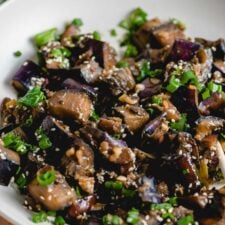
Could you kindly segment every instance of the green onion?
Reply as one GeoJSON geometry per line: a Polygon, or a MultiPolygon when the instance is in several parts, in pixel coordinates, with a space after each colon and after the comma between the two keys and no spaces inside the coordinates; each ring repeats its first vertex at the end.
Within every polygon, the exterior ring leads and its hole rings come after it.
{"type": "Polygon", "coordinates": [[[100,41],[101,40],[101,36],[99,32],[98,31],[94,31],[92,34],[94,39],[100,41]]]}
{"type": "Polygon", "coordinates": [[[121,218],[119,216],[115,215],[108,214],[104,216],[103,215],[102,221],[103,225],[119,225],[121,222],[121,218]]]}
{"type": "Polygon", "coordinates": [[[52,49],[51,54],[54,58],[65,57],[70,57],[71,56],[71,52],[66,48],[59,48],[57,49],[52,49]]]}
{"type": "Polygon", "coordinates": [[[16,57],[20,57],[22,54],[22,52],[18,50],[19,51],[14,52],[14,56],[16,57]]]}
{"type": "Polygon", "coordinates": [[[178,204],[177,201],[177,197],[172,197],[170,198],[166,201],[166,202],[172,205],[172,206],[176,206],[178,204]]]}
{"type": "Polygon", "coordinates": [[[74,20],[73,18],[72,24],[77,27],[79,27],[83,26],[83,21],[79,18],[75,18],[74,20]]]}
{"type": "Polygon", "coordinates": [[[172,213],[166,212],[167,213],[163,213],[162,216],[163,219],[172,219],[173,220],[174,219],[174,215],[172,213]]]}
{"type": "Polygon", "coordinates": [[[7,133],[4,137],[3,135],[2,140],[3,141],[4,147],[9,148],[13,150],[14,150],[22,155],[26,153],[28,150],[28,149],[32,147],[32,146],[24,142],[21,138],[22,137],[17,136],[12,132],[7,133]]]}
{"type": "Polygon", "coordinates": [[[32,222],[36,223],[40,223],[48,221],[47,220],[47,214],[43,211],[41,211],[37,213],[33,213],[32,218],[32,222]]]}
{"type": "Polygon", "coordinates": [[[129,63],[125,61],[119,61],[118,63],[117,61],[116,67],[119,68],[125,68],[129,66],[129,63]]]}
{"type": "Polygon", "coordinates": [[[179,120],[175,122],[171,122],[170,125],[171,128],[178,131],[184,131],[187,127],[187,123],[186,125],[187,119],[187,115],[188,114],[184,113],[180,115],[182,116],[181,117],[180,120],[179,120]]]}
{"type": "Polygon", "coordinates": [[[37,180],[40,185],[43,186],[47,186],[53,183],[54,183],[54,182],[56,178],[55,172],[54,170],[50,170],[48,171],[47,171],[37,176],[37,180]]]}
{"type": "Polygon", "coordinates": [[[151,116],[154,112],[154,109],[152,108],[148,108],[147,111],[151,116]]]}
{"type": "Polygon", "coordinates": [[[166,90],[170,92],[170,93],[174,93],[181,85],[181,83],[179,79],[174,76],[172,76],[169,81],[169,83],[166,87],[166,90]]]}
{"type": "Polygon", "coordinates": [[[48,216],[55,217],[56,216],[56,212],[54,211],[48,211],[47,214],[48,216]]]}
{"type": "Polygon", "coordinates": [[[131,13],[127,19],[120,22],[119,25],[121,28],[131,31],[131,30],[135,30],[136,29],[142,25],[146,22],[147,22],[148,19],[146,18],[148,17],[147,13],[140,8],[135,9],[132,13],[131,13]]]}
{"type": "Polygon", "coordinates": [[[52,144],[48,136],[45,134],[43,129],[41,128],[40,128],[36,130],[35,134],[36,134],[38,139],[38,143],[39,147],[43,150],[50,148],[52,145],[52,144]]]}
{"type": "Polygon", "coordinates": [[[198,82],[197,78],[193,71],[191,70],[187,70],[189,71],[184,72],[181,77],[181,84],[184,85],[190,82],[191,83],[196,85],[198,82]]]}
{"type": "Polygon", "coordinates": [[[210,97],[210,92],[208,88],[202,93],[202,97],[204,101],[205,100],[210,97]]]}
{"type": "Polygon", "coordinates": [[[137,56],[138,52],[136,47],[132,44],[128,44],[126,47],[125,54],[124,52],[124,57],[128,58],[129,57],[133,57],[137,56]]]}
{"type": "Polygon", "coordinates": [[[149,71],[149,77],[153,77],[151,78],[156,77],[162,74],[163,72],[163,70],[161,69],[157,69],[149,71]]]}
{"type": "Polygon", "coordinates": [[[55,41],[56,39],[56,34],[57,30],[56,28],[52,28],[52,29],[47,30],[36,35],[35,35],[34,39],[35,43],[37,46],[38,47],[40,47],[46,44],[51,41],[55,41]]]}
{"type": "Polygon", "coordinates": [[[128,212],[127,218],[126,221],[129,225],[130,224],[135,225],[140,221],[139,212],[137,209],[133,208],[129,211],[128,212]]]}
{"type": "Polygon", "coordinates": [[[115,29],[112,29],[110,32],[111,36],[113,37],[117,36],[117,33],[115,29]]]}
{"type": "Polygon", "coordinates": [[[136,196],[137,192],[133,190],[128,189],[124,187],[123,186],[121,193],[124,197],[129,198],[134,198],[136,196]]]}
{"type": "Polygon", "coordinates": [[[118,181],[106,181],[104,185],[105,185],[106,188],[116,190],[120,190],[124,187],[123,186],[122,182],[118,181]]]}
{"type": "Polygon", "coordinates": [[[20,173],[20,174],[16,180],[15,181],[15,182],[18,186],[20,188],[24,188],[26,186],[27,182],[25,175],[22,173],[20,173]]]}
{"type": "Polygon", "coordinates": [[[182,170],[183,175],[189,174],[189,170],[187,169],[183,169],[185,170],[182,170]]]}
{"type": "Polygon", "coordinates": [[[30,127],[33,123],[33,118],[31,114],[29,117],[30,118],[27,118],[23,124],[24,127],[30,127]]]}
{"type": "Polygon", "coordinates": [[[76,186],[75,191],[77,197],[82,197],[80,189],[78,186],[76,186]]]}
{"type": "Polygon", "coordinates": [[[170,21],[178,27],[183,30],[186,28],[185,24],[181,21],[175,18],[172,18],[170,21]]]}
{"type": "Polygon", "coordinates": [[[62,216],[58,216],[55,218],[54,225],[65,225],[65,221],[63,217],[62,216]]]}
{"type": "Polygon", "coordinates": [[[137,81],[141,81],[142,80],[148,76],[149,76],[150,70],[150,63],[149,61],[145,61],[141,64],[140,68],[140,72],[137,78],[136,77],[137,81]]]}
{"type": "Polygon", "coordinates": [[[207,84],[207,86],[209,90],[209,91],[213,93],[214,92],[222,92],[222,85],[221,84],[217,84],[211,81],[207,84]]]}
{"type": "Polygon", "coordinates": [[[100,117],[99,116],[96,112],[97,111],[93,110],[90,116],[90,119],[95,122],[97,122],[98,121],[100,117]]]}
{"type": "Polygon", "coordinates": [[[225,138],[225,133],[220,133],[220,135],[224,140],[225,138]]]}
{"type": "Polygon", "coordinates": [[[177,221],[177,225],[187,225],[194,224],[194,220],[192,215],[187,215],[189,216],[186,216],[182,218],[177,221]]]}
{"type": "Polygon", "coordinates": [[[42,92],[40,87],[38,86],[35,87],[27,92],[25,96],[24,96],[18,100],[18,104],[21,105],[33,108],[37,107],[40,103],[44,101],[46,98],[43,92],[42,92]]]}
{"type": "Polygon", "coordinates": [[[155,203],[151,205],[151,210],[156,210],[154,211],[163,210],[168,210],[173,207],[172,206],[170,203],[158,203],[160,204],[155,203]]]}
{"type": "Polygon", "coordinates": [[[152,98],[152,102],[153,104],[162,105],[162,101],[163,102],[161,98],[154,96],[152,98]]]}

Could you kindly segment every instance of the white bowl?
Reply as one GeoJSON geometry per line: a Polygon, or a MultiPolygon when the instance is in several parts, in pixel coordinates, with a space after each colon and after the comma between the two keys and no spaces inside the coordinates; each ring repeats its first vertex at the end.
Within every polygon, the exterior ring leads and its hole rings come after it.
{"type": "MultiPolygon", "coordinates": [[[[0,28],[1,32],[0,39],[0,100],[6,96],[14,96],[15,94],[9,84],[9,80],[22,62],[34,55],[35,53],[31,40],[34,34],[49,28],[56,27],[62,29],[65,23],[76,17],[82,18],[85,24],[83,28],[84,33],[97,30],[103,34],[103,38],[115,46],[117,45],[116,39],[110,37],[109,30],[117,27],[118,22],[127,15],[129,11],[139,6],[149,13],[150,18],[156,16],[164,19],[173,18],[178,18],[186,24],[188,36],[197,37],[203,37],[209,39],[216,39],[220,37],[225,37],[225,0],[138,0],[44,0],[9,0],[0,7],[0,28]],[[14,57],[13,53],[19,49],[23,54],[21,58],[14,57]]],[[[31,225],[30,214],[22,207],[20,195],[10,188],[4,187],[0,187],[0,214],[6,217],[16,225],[31,225]]]]}

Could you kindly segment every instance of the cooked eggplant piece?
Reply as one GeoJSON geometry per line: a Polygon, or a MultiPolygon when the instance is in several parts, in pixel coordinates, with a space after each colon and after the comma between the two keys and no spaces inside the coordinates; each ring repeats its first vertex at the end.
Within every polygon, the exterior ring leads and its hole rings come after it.
{"type": "Polygon", "coordinates": [[[200,103],[198,109],[199,107],[199,112],[202,113],[200,114],[205,116],[209,115],[225,105],[225,94],[224,92],[218,93],[220,92],[216,92],[212,94],[208,99],[204,100],[201,102],[200,103]]]}
{"type": "Polygon", "coordinates": [[[122,116],[127,129],[131,132],[135,132],[141,128],[148,122],[149,118],[149,114],[141,107],[139,106],[127,105],[125,106],[120,106],[115,108],[116,112],[117,112],[122,116]]]}
{"type": "Polygon", "coordinates": [[[209,48],[213,48],[214,49],[213,51],[213,55],[215,58],[224,60],[225,58],[225,40],[220,38],[221,39],[215,40],[217,41],[212,41],[206,40],[202,38],[196,38],[195,41],[199,43],[205,47],[209,48]]]}
{"type": "Polygon", "coordinates": [[[199,50],[200,46],[200,45],[193,42],[188,41],[183,39],[176,39],[176,40],[171,51],[169,58],[169,60],[177,62],[177,61],[181,60],[186,61],[190,61],[197,52],[199,50]]]}
{"type": "Polygon", "coordinates": [[[198,78],[199,82],[203,83],[207,82],[210,77],[211,77],[211,73],[212,67],[213,57],[211,49],[204,49],[200,48],[195,58],[193,58],[193,65],[192,63],[193,70],[198,78]]]}
{"type": "Polygon", "coordinates": [[[73,147],[67,150],[65,155],[62,159],[62,165],[65,169],[65,172],[66,176],[71,177],[76,180],[77,180],[82,190],[90,194],[93,194],[94,190],[94,185],[95,181],[93,176],[94,172],[94,154],[92,150],[89,145],[86,144],[82,139],[75,137],[73,143],[73,147]]]}
{"type": "Polygon", "coordinates": [[[56,171],[52,168],[47,166],[41,169],[37,172],[37,176],[41,176],[40,175],[45,173],[50,170],[55,172],[55,177],[56,177],[55,182],[51,184],[46,186],[40,184],[38,181],[37,177],[33,179],[33,181],[28,185],[28,189],[29,193],[34,199],[37,203],[41,203],[47,210],[62,210],[66,207],[70,206],[76,200],[76,196],[74,191],[68,184],[65,179],[63,175],[56,171]]]}
{"type": "Polygon", "coordinates": [[[29,61],[25,61],[23,64],[13,77],[12,80],[12,84],[15,89],[20,93],[23,94],[27,92],[30,88],[39,85],[37,86],[42,86],[46,84],[47,84],[47,79],[42,77],[44,74],[40,67],[35,63],[31,61],[27,60],[29,61]]]}
{"type": "Polygon", "coordinates": [[[69,24],[66,28],[62,35],[61,42],[63,46],[68,47],[72,47],[74,46],[73,42],[73,38],[78,35],[79,35],[80,31],[80,29],[76,26],[72,24],[69,24]]]}
{"type": "Polygon", "coordinates": [[[105,118],[100,118],[99,122],[98,123],[99,128],[109,133],[110,134],[121,134],[123,130],[122,121],[122,119],[118,117],[109,117],[105,118]]]}
{"type": "Polygon", "coordinates": [[[65,118],[73,119],[78,122],[82,123],[86,123],[88,120],[91,114],[93,107],[92,101],[86,93],[82,92],[75,91],[70,89],[71,90],[62,90],[55,93],[49,100],[48,104],[50,113],[55,116],[62,119],[65,118]]]}
{"type": "Polygon", "coordinates": [[[18,153],[15,152],[0,145],[0,184],[3,185],[7,186],[9,183],[11,179],[16,173],[17,169],[18,170],[20,163],[20,158],[18,154],[18,153]]]}
{"type": "Polygon", "coordinates": [[[198,92],[196,87],[192,85],[187,85],[189,86],[182,86],[179,88],[178,88],[176,92],[174,92],[171,98],[171,100],[172,102],[181,113],[186,113],[188,121],[192,124],[199,116],[198,107],[198,92]]]}
{"type": "Polygon", "coordinates": [[[168,124],[165,117],[166,115],[166,113],[164,113],[162,114],[149,122],[149,123],[146,124],[142,132],[142,138],[144,143],[152,142],[153,141],[158,143],[162,143],[164,139],[164,135],[168,132],[169,129],[168,124]]]}
{"type": "Polygon", "coordinates": [[[206,116],[208,117],[203,117],[197,120],[196,123],[196,132],[195,136],[194,136],[196,140],[200,141],[204,139],[207,136],[213,133],[213,132],[217,132],[223,129],[225,122],[225,120],[220,118],[211,116],[206,116]]]}
{"type": "Polygon", "coordinates": [[[221,60],[215,60],[213,63],[214,70],[219,71],[224,77],[225,73],[225,62],[221,60]]]}
{"type": "Polygon", "coordinates": [[[133,38],[134,43],[135,43],[140,50],[144,50],[147,46],[147,44],[150,44],[151,35],[152,31],[155,27],[157,27],[161,24],[161,20],[160,22],[159,18],[153,18],[153,19],[148,21],[144,24],[134,33],[133,38]]]}
{"type": "Polygon", "coordinates": [[[73,90],[86,92],[88,94],[93,98],[95,99],[97,96],[97,91],[92,87],[88,85],[75,80],[76,79],[67,78],[64,82],[63,80],[62,87],[65,89],[71,89],[73,90]]]}
{"type": "Polygon", "coordinates": [[[89,38],[83,38],[79,44],[73,48],[71,49],[74,59],[75,63],[79,60],[79,56],[88,52],[89,57],[95,57],[96,62],[100,65],[100,67],[107,70],[111,68],[115,65],[116,62],[115,57],[115,52],[114,50],[108,43],[89,38]]]}
{"type": "Polygon", "coordinates": [[[68,212],[69,216],[76,219],[78,216],[88,212],[91,208],[96,202],[96,200],[95,196],[89,195],[91,196],[84,197],[86,198],[78,199],[76,200],[69,209],[68,212]]]}
{"type": "Polygon", "coordinates": [[[161,81],[158,79],[152,79],[147,78],[141,82],[141,85],[143,85],[143,88],[138,94],[142,101],[143,100],[148,99],[150,97],[154,95],[159,93],[161,89],[161,81]]]}
{"type": "Polygon", "coordinates": [[[157,194],[157,191],[154,178],[151,178],[151,179],[145,176],[141,178],[139,182],[141,183],[141,184],[138,189],[139,195],[141,198],[143,202],[159,203],[160,201],[160,196],[158,192],[157,194]]]}
{"type": "Polygon", "coordinates": [[[125,68],[120,68],[122,69],[118,69],[111,71],[108,72],[102,76],[101,80],[108,84],[114,96],[115,95],[119,95],[123,93],[125,93],[131,90],[135,87],[135,81],[130,70],[131,69],[125,68]]]}
{"type": "MultiPolygon", "coordinates": [[[[154,28],[152,32],[152,34],[157,43],[161,46],[159,47],[171,46],[173,45],[176,39],[183,39],[185,36],[183,32],[183,29],[176,25],[172,22],[166,22],[168,23],[164,23],[159,26],[154,28]]],[[[151,43],[150,44],[151,46],[151,43]]]]}

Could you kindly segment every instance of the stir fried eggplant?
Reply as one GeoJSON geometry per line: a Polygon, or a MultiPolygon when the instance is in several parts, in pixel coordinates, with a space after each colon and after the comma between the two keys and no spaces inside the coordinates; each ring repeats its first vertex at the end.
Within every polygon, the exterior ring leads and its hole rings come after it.
{"type": "Polygon", "coordinates": [[[118,61],[115,50],[106,42],[102,41],[100,35],[97,31],[87,34],[81,34],[82,20],[77,18],[67,25],[63,33],[58,36],[55,28],[36,35],[34,39],[39,54],[39,63],[27,60],[12,78],[12,86],[20,93],[17,99],[5,98],[1,104],[0,153],[0,185],[6,185],[14,181],[20,190],[26,197],[24,204],[28,209],[35,211],[32,218],[34,222],[52,221],[48,215],[57,214],[53,224],[108,225],[161,225],[224,224],[225,208],[225,79],[225,41],[221,38],[215,41],[210,41],[200,38],[192,39],[186,36],[184,23],[176,19],[165,21],[155,18],[148,20],[146,12],[138,8],[119,25],[127,30],[121,44],[124,48],[124,55],[118,61]]]}

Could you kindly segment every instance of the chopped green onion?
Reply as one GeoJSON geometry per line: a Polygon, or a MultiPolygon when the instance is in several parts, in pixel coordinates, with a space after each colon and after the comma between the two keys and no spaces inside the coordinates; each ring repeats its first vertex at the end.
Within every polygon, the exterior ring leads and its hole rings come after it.
{"type": "Polygon", "coordinates": [[[103,215],[102,221],[103,225],[119,225],[121,221],[121,218],[119,216],[115,215],[108,214],[104,216],[103,215]]]}
{"type": "Polygon", "coordinates": [[[208,88],[202,93],[202,97],[204,101],[205,100],[210,97],[210,92],[208,88]]]}
{"type": "Polygon", "coordinates": [[[176,206],[178,204],[177,201],[177,197],[172,197],[170,198],[166,201],[166,202],[172,205],[172,206],[176,206]]]}
{"type": "Polygon", "coordinates": [[[188,215],[182,218],[177,221],[177,225],[187,225],[194,224],[194,220],[192,215],[188,215]]]}
{"type": "Polygon", "coordinates": [[[222,92],[222,85],[221,84],[217,84],[211,81],[207,84],[207,86],[208,88],[211,93],[216,92],[222,92]]]}
{"type": "Polygon", "coordinates": [[[182,171],[183,175],[185,175],[190,173],[189,170],[190,169],[185,169],[183,170],[182,171]]]}
{"type": "Polygon", "coordinates": [[[43,150],[50,148],[52,145],[52,144],[48,136],[45,134],[43,129],[41,128],[40,128],[36,130],[35,134],[37,135],[38,143],[39,147],[43,150]]]}
{"type": "Polygon", "coordinates": [[[140,68],[140,72],[137,78],[136,77],[137,81],[141,81],[148,76],[149,76],[150,70],[150,63],[149,61],[145,61],[141,64],[140,68]]]}
{"type": "Polygon", "coordinates": [[[12,132],[7,133],[5,136],[4,135],[2,139],[4,146],[5,147],[9,148],[13,150],[14,150],[22,155],[23,154],[25,154],[28,150],[28,149],[32,147],[32,146],[24,142],[21,138],[22,137],[17,136],[12,132]]]}
{"type": "Polygon", "coordinates": [[[25,175],[22,173],[20,173],[20,174],[16,180],[15,181],[15,182],[18,186],[20,188],[24,188],[26,186],[27,182],[25,175]]]}
{"type": "Polygon", "coordinates": [[[82,197],[80,189],[78,186],[76,186],[75,191],[75,192],[77,196],[78,197],[82,197]]]}
{"type": "Polygon", "coordinates": [[[33,118],[31,114],[29,117],[29,118],[26,119],[23,125],[25,127],[30,127],[33,123],[33,118]]]}
{"type": "Polygon", "coordinates": [[[83,21],[79,18],[75,18],[74,20],[73,18],[72,24],[77,27],[79,27],[83,26],[83,21]]]}
{"type": "Polygon", "coordinates": [[[48,211],[47,214],[48,216],[55,217],[56,216],[56,212],[54,211],[48,211]]]}
{"type": "Polygon", "coordinates": [[[124,187],[123,186],[122,182],[118,181],[106,181],[104,185],[105,185],[106,188],[116,190],[120,190],[124,187]]]}
{"type": "Polygon", "coordinates": [[[181,21],[175,18],[173,18],[172,17],[171,22],[181,29],[184,30],[186,28],[185,24],[181,21]]]}
{"type": "Polygon", "coordinates": [[[18,100],[18,104],[29,107],[33,108],[37,107],[40,103],[44,101],[46,98],[43,92],[42,92],[40,87],[38,86],[35,87],[27,92],[25,96],[24,96],[18,100]]]}
{"type": "Polygon", "coordinates": [[[54,170],[50,170],[48,171],[47,171],[37,176],[37,180],[40,185],[43,186],[47,186],[53,183],[54,183],[54,182],[56,178],[55,172],[54,170]]]}
{"type": "Polygon", "coordinates": [[[185,113],[181,114],[181,116],[180,120],[179,120],[175,122],[171,122],[170,125],[171,128],[178,131],[184,131],[187,126],[186,121],[187,123],[187,115],[188,114],[185,113]]]}
{"type": "Polygon", "coordinates": [[[113,37],[117,36],[117,33],[115,29],[112,29],[110,32],[111,36],[113,37]]]}
{"type": "Polygon", "coordinates": [[[166,87],[166,90],[170,92],[170,93],[174,93],[181,85],[181,83],[179,79],[174,76],[172,76],[169,81],[169,83],[166,87]]]}
{"type": "Polygon", "coordinates": [[[100,117],[99,116],[96,112],[97,111],[93,110],[90,116],[90,119],[95,122],[97,122],[98,121],[100,117]]]}
{"type": "Polygon", "coordinates": [[[198,82],[197,78],[193,71],[191,70],[187,70],[189,71],[186,71],[182,74],[181,79],[181,84],[184,85],[190,82],[191,83],[196,85],[198,82]]]}
{"type": "Polygon", "coordinates": [[[54,58],[65,57],[70,57],[71,56],[71,52],[66,48],[59,48],[57,49],[52,49],[51,54],[54,58]]]}
{"type": "Polygon", "coordinates": [[[154,70],[150,70],[149,73],[149,77],[153,77],[151,78],[156,77],[162,74],[163,72],[163,70],[161,69],[156,69],[154,70]]]}
{"type": "Polygon", "coordinates": [[[36,223],[40,223],[48,221],[47,220],[47,214],[43,211],[41,211],[37,213],[33,213],[32,218],[32,222],[36,223]]]}
{"type": "Polygon", "coordinates": [[[57,30],[56,28],[52,28],[52,29],[47,30],[36,35],[35,35],[34,39],[35,43],[37,46],[38,47],[40,47],[46,44],[51,41],[55,41],[56,39],[56,34],[57,30]]]}
{"type": "Polygon", "coordinates": [[[18,51],[14,52],[14,54],[15,57],[19,57],[23,54],[22,53],[21,51],[18,51]]]}
{"type": "Polygon", "coordinates": [[[153,104],[162,105],[162,101],[163,102],[161,98],[154,96],[152,98],[152,102],[153,104]]]}
{"type": "Polygon", "coordinates": [[[148,108],[147,111],[151,116],[154,112],[154,109],[152,108],[148,108]]]}
{"type": "Polygon", "coordinates": [[[140,221],[139,212],[137,209],[133,208],[129,211],[128,212],[127,218],[126,221],[129,225],[130,224],[135,225],[140,221]]]}
{"type": "Polygon", "coordinates": [[[101,40],[101,36],[99,32],[98,31],[94,31],[92,34],[94,39],[100,41],[101,40]]]}
{"type": "Polygon", "coordinates": [[[55,218],[54,225],[65,225],[65,221],[63,217],[62,216],[58,216],[55,218]]]}
{"type": "Polygon", "coordinates": [[[129,66],[129,63],[125,61],[119,61],[118,63],[117,61],[116,67],[121,68],[125,68],[129,66]]]}
{"type": "Polygon", "coordinates": [[[163,213],[162,216],[163,219],[174,219],[174,215],[172,213],[166,212],[167,213],[163,213]]]}
{"type": "Polygon", "coordinates": [[[137,192],[135,190],[131,190],[124,187],[123,186],[121,193],[124,197],[129,198],[134,198],[136,196],[137,192]]]}
{"type": "Polygon", "coordinates": [[[160,203],[156,204],[158,203],[153,203],[151,206],[151,210],[156,210],[154,211],[163,210],[168,210],[173,207],[172,206],[170,203],[160,203]]]}
{"type": "Polygon", "coordinates": [[[124,52],[124,57],[128,58],[129,57],[133,57],[137,56],[138,52],[136,47],[132,44],[128,44],[126,47],[125,54],[124,52]]]}
{"type": "Polygon", "coordinates": [[[131,13],[127,19],[120,22],[119,25],[121,28],[131,31],[131,30],[135,30],[136,29],[142,25],[146,22],[147,22],[147,17],[148,17],[147,13],[140,8],[135,9],[132,13],[131,13]]]}

